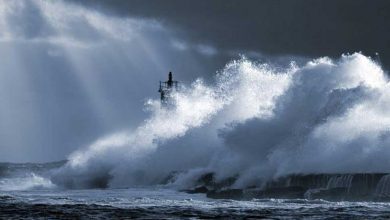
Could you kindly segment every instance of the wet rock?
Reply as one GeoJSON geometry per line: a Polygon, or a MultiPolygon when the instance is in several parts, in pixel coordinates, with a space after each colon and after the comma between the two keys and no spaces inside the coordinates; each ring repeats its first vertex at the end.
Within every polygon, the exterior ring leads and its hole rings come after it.
{"type": "Polygon", "coordinates": [[[307,190],[307,188],[301,187],[273,187],[275,188],[270,188],[259,190],[261,189],[254,189],[246,190],[244,191],[245,197],[245,198],[249,199],[258,198],[272,198],[287,199],[291,199],[304,198],[304,195],[307,190]]]}
{"type": "Polygon", "coordinates": [[[367,173],[323,174],[294,174],[274,179],[266,183],[258,183],[264,187],[260,189],[255,187],[240,189],[232,189],[233,184],[237,179],[237,177],[232,177],[216,181],[214,173],[207,173],[199,177],[195,184],[196,188],[187,190],[188,193],[207,193],[208,198],[227,199],[242,199],[265,198],[296,199],[321,199],[335,201],[390,201],[390,175],[385,173],[367,173]]]}
{"type": "Polygon", "coordinates": [[[238,200],[243,199],[243,190],[241,189],[225,189],[227,190],[210,191],[207,193],[207,197],[209,198],[218,199],[236,199],[238,200]]]}
{"type": "Polygon", "coordinates": [[[195,185],[198,186],[204,186],[208,188],[209,189],[216,190],[220,190],[222,189],[231,187],[235,181],[236,181],[237,177],[231,177],[220,180],[215,180],[214,173],[207,173],[203,175],[197,180],[195,185]]]}
{"type": "Polygon", "coordinates": [[[339,201],[348,199],[348,188],[342,187],[338,187],[340,188],[322,189],[316,189],[308,191],[305,196],[308,199],[322,199],[332,201],[339,201]]]}
{"type": "Polygon", "coordinates": [[[183,191],[190,194],[204,193],[207,193],[209,191],[207,187],[203,186],[199,186],[201,187],[197,187],[193,189],[183,191]]]}
{"type": "Polygon", "coordinates": [[[207,173],[203,175],[202,175],[197,181],[198,184],[208,186],[215,186],[214,175],[213,173],[207,173]]]}

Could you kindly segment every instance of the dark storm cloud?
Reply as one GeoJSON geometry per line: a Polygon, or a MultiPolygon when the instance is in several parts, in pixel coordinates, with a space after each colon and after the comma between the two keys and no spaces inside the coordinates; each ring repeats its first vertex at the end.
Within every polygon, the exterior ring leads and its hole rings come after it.
{"type": "Polygon", "coordinates": [[[156,19],[175,28],[178,35],[194,43],[205,43],[224,50],[255,51],[274,55],[287,54],[313,57],[322,56],[338,56],[342,53],[361,51],[369,56],[379,52],[386,66],[390,66],[390,53],[386,50],[390,45],[390,1],[382,0],[375,1],[365,0],[348,0],[344,1],[332,0],[317,0],[313,1],[295,0],[290,1],[272,0],[257,1],[253,0],[242,1],[228,0],[203,1],[181,0],[154,1],[132,0],[128,1],[116,0],[107,1],[103,0],[86,0],[82,2],[87,5],[125,16],[147,17],[156,19]]]}

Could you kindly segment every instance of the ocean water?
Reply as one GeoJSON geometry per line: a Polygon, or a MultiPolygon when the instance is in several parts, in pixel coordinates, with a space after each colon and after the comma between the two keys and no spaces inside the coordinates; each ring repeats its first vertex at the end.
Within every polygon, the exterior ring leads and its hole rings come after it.
{"type": "Polygon", "coordinates": [[[292,200],[274,199],[266,199],[245,201],[225,200],[217,200],[206,198],[205,194],[190,194],[160,187],[144,188],[93,190],[61,190],[57,189],[41,190],[6,191],[0,191],[0,219],[54,219],[58,218],[65,219],[89,219],[93,218],[106,219],[128,219],[132,218],[149,219],[196,219],[217,218],[230,219],[253,218],[283,219],[390,219],[390,203],[364,202],[331,202],[323,200],[308,200],[296,199],[292,200]]]}
{"type": "Polygon", "coordinates": [[[0,163],[0,219],[208,219],[212,218],[229,219],[390,219],[390,202],[353,202],[343,201],[335,202],[323,200],[289,199],[259,199],[245,200],[215,199],[207,198],[205,194],[189,194],[178,190],[167,185],[160,185],[136,187],[97,189],[67,189],[55,184],[50,178],[53,172],[64,165],[67,161],[61,161],[45,164],[26,164],[0,163]]]}

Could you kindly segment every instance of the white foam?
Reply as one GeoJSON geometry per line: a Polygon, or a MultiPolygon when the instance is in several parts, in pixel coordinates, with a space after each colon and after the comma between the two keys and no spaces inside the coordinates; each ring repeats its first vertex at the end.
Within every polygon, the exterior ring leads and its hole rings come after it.
{"type": "Polygon", "coordinates": [[[55,186],[51,181],[50,179],[37,175],[33,173],[28,173],[24,175],[16,177],[1,178],[0,181],[0,191],[20,191],[38,189],[51,189],[55,188],[55,186]]]}

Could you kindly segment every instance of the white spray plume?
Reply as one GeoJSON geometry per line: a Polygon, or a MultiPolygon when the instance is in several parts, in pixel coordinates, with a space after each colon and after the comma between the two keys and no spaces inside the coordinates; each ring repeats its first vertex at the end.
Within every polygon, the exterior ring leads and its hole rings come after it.
{"type": "Polygon", "coordinates": [[[104,178],[113,186],[155,183],[170,171],[189,169],[177,179],[176,185],[187,185],[202,173],[214,172],[219,179],[234,176],[239,176],[234,186],[241,187],[256,184],[260,185],[271,178],[294,173],[376,172],[387,172],[390,168],[390,164],[387,159],[390,154],[389,144],[390,113],[389,84],[384,72],[377,63],[362,54],[356,53],[351,55],[344,55],[337,61],[326,57],[314,60],[301,67],[292,63],[289,68],[277,71],[269,65],[252,62],[244,58],[230,63],[217,75],[215,85],[209,87],[199,79],[189,87],[174,94],[175,106],[167,109],[161,108],[158,100],[149,100],[148,105],[152,115],[133,132],[127,132],[102,139],[83,151],[77,152],[71,156],[68,165],[70,175],[87,173],[90,178],[104,178]]]}
{"type": "MultiPolygon", "coordinates": [[[[370,58],[356,52],[336,60],[325,57],[313,60],[301,66],[292,63],[288,68],[277,68],[265,63],[257,63],[244,58],[230,63],[218,74],[213,85],[207,85],[200,80],[174,94],[175,105],[168,109],[160,108],[159,100],[151,100],[146,104],[151,115],[134,130],[117,133],[100,139],[91,145],[72,154],[67,164],[52,177],[54,181],[72,187],[87,187],[124,186],[156,183],[168,173],[177,170],[190,170],[177,180],[178,185],[186,183],[205,172],[214,172],[218,178],[238,176],[235,186],[240,187],[261,183],[270,178],[295,173],[390,172],[390,96],[388,79],[379,65],[370,58]]],[[[111,17],[95,11],[61,1],[0,0],[0,42],[18,42],[54,45],[71,52],[70,48],[92,48],[115,42],[130,42],[135,39],[143,39],[141,33],[146,30],[162,30],[160,24],[149,20],[111,17]]],[[[74,59],[75,66],[84,74],[83,62],[74,59]]],[[[62,50],[49,50],[50,56],[57,56],[62,50]]]]}
{"type": "MultiPolygon", "coordinates": [[[[67,174],[73,176],[72,172],[76,172],[78,177],[84,172],[89,173],[93,170],[92,179],[103,176],[123,179],[122,175],[127,175],[136,169],[145,157],[155,152],[159,145],[163,145],[166,141],[179,138],[186,134],[191,129],[202,127],[207,127],[203,132],[210,132],[217,135],[219,127],[229,123],[238,123],[254,117],[270,117],[274,104],[274,99],[281,94],[287,88],[289,76],[288,72],[296,70],[294,65],[283,73],[274,73],[269,65],[261,64],[254,64],[243,57],[242,59],[228,64],[222,72],[218,74],[215,85],[211,86],[205,85],[202,80],[198,79],[187,89],[184,85],[180,91],[173,93],[173,99],[174,105],[169,108],[162,108],[158,100],[148,100],[147,109],[152,112],[150,118],[146,119],[136,130],[119,133],[101,139],[85,149],[76,152],[71,155],[65,169],[67,174]],[[95,169],[101,169],[101,173],[95,169]]],[[[171,155],[176,158],[183,155],[171,155]]],[[[207,134],[198,139],[206,138],[207,134]]],[[[191,155],[190,148],[186,151],[191,155]]],[[[133,180],[127,180],[131,182],[138,182],[133,180]]]]}

